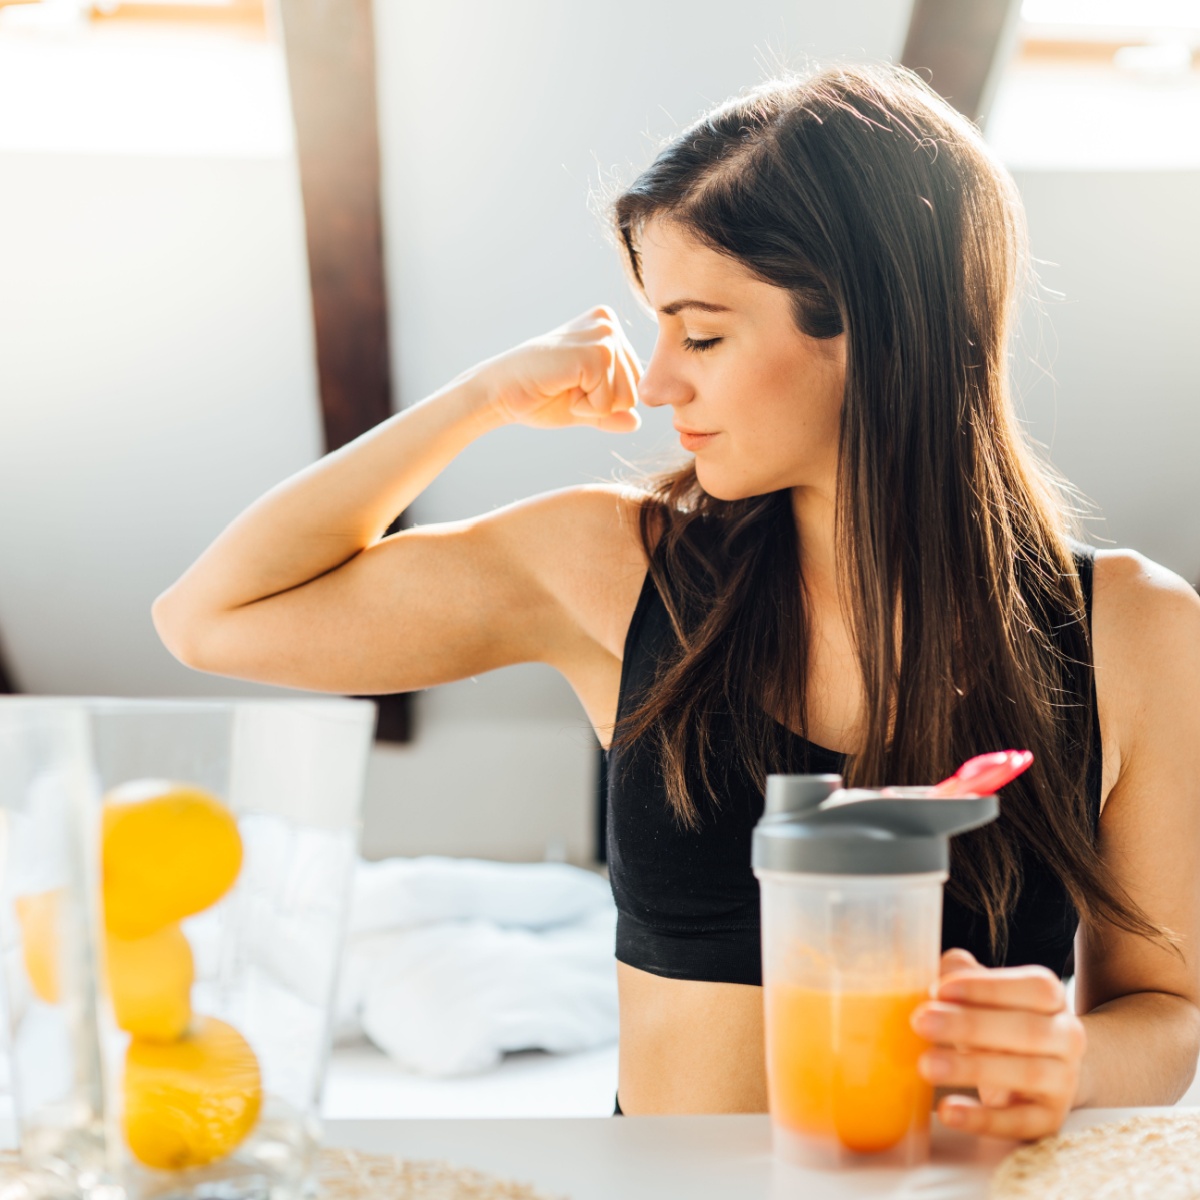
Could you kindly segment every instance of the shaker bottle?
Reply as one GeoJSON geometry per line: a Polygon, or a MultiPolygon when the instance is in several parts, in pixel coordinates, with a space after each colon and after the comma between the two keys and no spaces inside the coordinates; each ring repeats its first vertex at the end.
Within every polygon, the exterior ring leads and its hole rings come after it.
{"type": "Polygon", "coordinates": [[[928,1159],[932,1089],[919,1075],[917,1061],[928,1045],[911,1028],[910,1017],[937,978],[941,943],[942,888],[949,874],[948,836],[985,824],[998,816],[997,797],[933,798],[929,788],[843,789],[841,776],[768,776],[764,815],[753,833],[753,865],[761,886],[763,967],[768,1087],[775,1148],[780,1158],[809,1167],[839,1167],[869,1161],[909,1167],[928,1159]]]}

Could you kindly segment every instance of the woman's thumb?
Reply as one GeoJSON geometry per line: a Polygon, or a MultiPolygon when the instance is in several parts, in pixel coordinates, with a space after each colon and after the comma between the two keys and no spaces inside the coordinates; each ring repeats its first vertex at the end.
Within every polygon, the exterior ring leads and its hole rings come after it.
{"type": "Polygon", "coordinates": [[[598,423],[598,428],[606,432],[621,433],[633,433],[641,427],[641,416],[634,408],[629,410],[615,411],[605,415],[598,423]]]}
{"type": "Polygon", "coordinates": [[[964,948],[952,948],[943,953],[940,962],[940,974],[946,974],[953,971],[981,966],[972,953],[964,948]]]}

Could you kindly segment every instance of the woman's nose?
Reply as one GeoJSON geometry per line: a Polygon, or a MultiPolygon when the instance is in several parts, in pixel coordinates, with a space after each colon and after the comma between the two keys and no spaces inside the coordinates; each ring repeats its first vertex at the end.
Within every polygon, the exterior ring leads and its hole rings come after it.
{"type": "Polygon", "coordinates": [[[649,407],[673,406],[685,403],[691,398],[691,388],[673,371],[657,344],[655,350],[644,370],[638,385],[639,402],[649,407]]]}

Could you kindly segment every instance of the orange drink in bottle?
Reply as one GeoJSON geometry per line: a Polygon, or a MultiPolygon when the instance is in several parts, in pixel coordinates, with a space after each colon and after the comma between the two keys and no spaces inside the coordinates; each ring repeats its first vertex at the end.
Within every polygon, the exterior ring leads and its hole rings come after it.
{"type": "Polygon", "coordinates": [[[911,1130],[927,1130],[931,1108],[931,1087],[918,1075],[917,1060],[928,1044],[913,1032],[908,1018],[928,994],[924,992],[834,991],[776,982],[765,994],[771,1110],[780,1124],[801,1136],[823,1139],[854,1153],[875,1154],[895,1148],[911,1130]]]}

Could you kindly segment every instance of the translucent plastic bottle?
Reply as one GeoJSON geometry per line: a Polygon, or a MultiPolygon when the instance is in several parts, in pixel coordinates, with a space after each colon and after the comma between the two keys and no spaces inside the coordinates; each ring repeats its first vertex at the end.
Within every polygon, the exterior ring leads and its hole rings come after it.
{"type": "Polygon", "coordinates": [[[764,990],[769,1098],[777,1154],[804,1166],[835,1167],[866,1161],[910,1166],[928,1159],[932,1090],[918,1074],[917,1061],[927,1046],[912,1030],[909,1018],[937,976],[941,940],[942,887],[948,876],[948,836],[991,821],[998,813],[995,796],[936,800],[920,789],[901,789],[898,795],[843,789],[838,776],[770,776],[765,813],[754,835],[754,866],[761,885],[764,990]]]}

